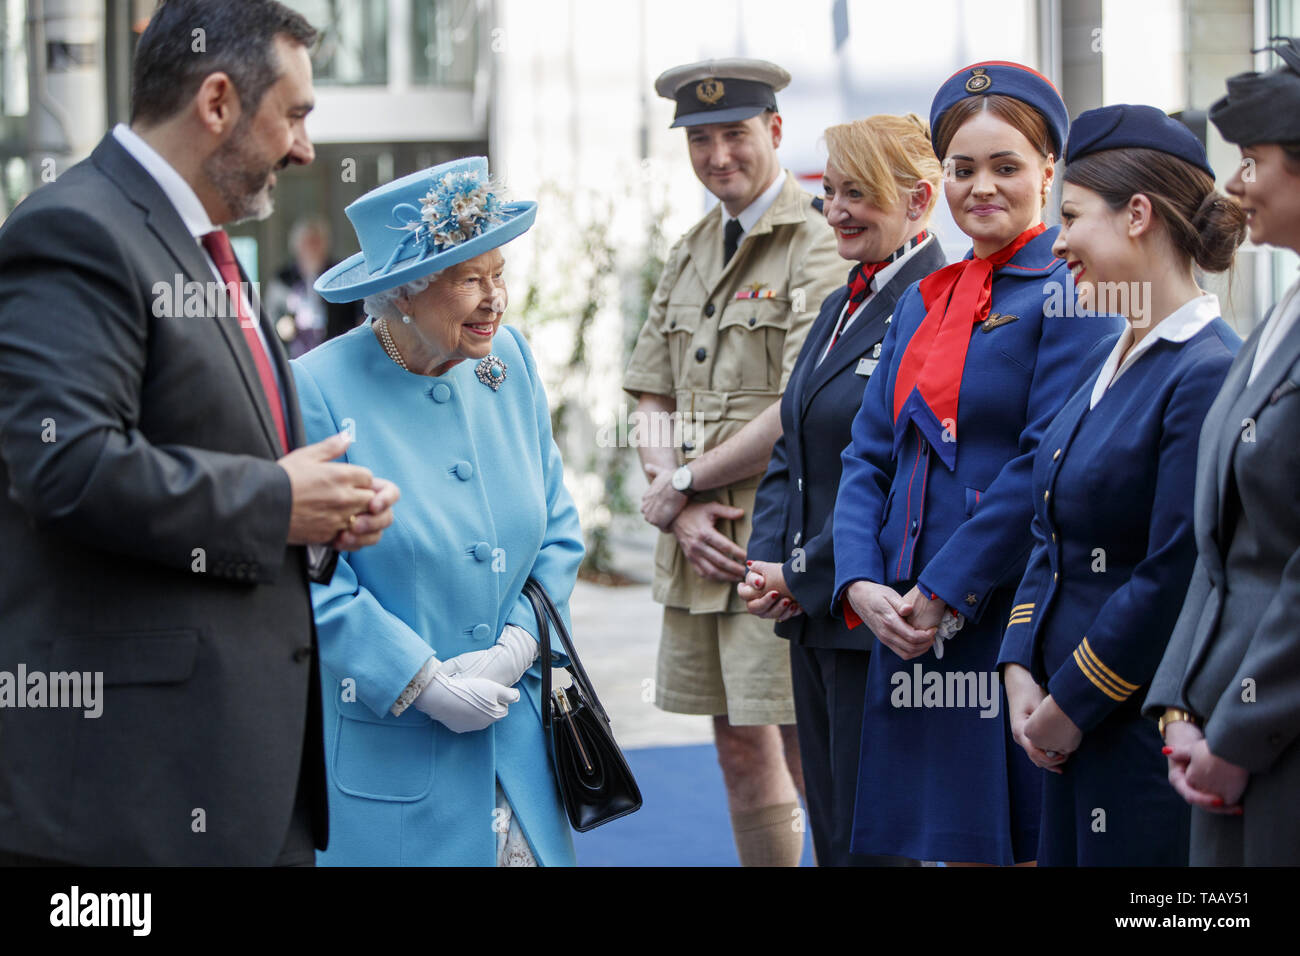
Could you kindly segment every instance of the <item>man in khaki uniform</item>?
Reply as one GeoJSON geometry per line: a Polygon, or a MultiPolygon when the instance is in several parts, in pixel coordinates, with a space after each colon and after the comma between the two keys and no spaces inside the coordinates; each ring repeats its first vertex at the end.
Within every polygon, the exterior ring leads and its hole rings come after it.
{"type": "MultiPolygon", "coordinates": [[[[657,543],[653,595],[665,607],[656,683],[656,705],[670,712],[713,715],[719,760],[727,787],[733,828],[742,865],[797,865],[803,844],[796,790],[802,784],[794,722],[788,644],[773,634],[772,622],[749,615],[735,588],[742,579],[755,493],[780,430],[779,400],[799,351],[823,299],[843,283],[852,265],[837,257],[835,239],[816,202],[778,162],[781,125],[774,94],[789,83],[789,73],[766,61],[727,58],[670,69],[657,79],[656,91],[678,103],[673,127],[685,127],[693,167],[702,184],[721,201],[671,249],[625,376],[624,388],[637,398],[638,420],[675,416],[671,442],[638,442],[641,461],[651,485],[641,505],[645,518],[664,532],[657,543]]],[[[662,436],[667,429],[648,428],[649,435],[662,436]]]]}

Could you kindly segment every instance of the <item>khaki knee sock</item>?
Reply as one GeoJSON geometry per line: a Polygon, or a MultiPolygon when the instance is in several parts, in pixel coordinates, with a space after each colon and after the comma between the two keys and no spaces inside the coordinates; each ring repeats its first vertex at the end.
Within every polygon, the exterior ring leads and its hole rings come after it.
{"type": "Polygon", "coordinates": [[[800,806],[796,801],[731,813],[731,818],[734,837],[741,865],[747,867],[798,867],[803,847],[803,834],[796,826],[797,819],[794,812],[800,806]]]}

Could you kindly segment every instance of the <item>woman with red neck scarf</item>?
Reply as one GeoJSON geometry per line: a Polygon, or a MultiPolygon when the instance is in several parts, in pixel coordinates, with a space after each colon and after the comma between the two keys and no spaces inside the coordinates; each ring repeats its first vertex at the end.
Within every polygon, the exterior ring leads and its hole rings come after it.
{"type": "Polygon", "coordinates": [[[1041,220],[1068,125],[1066,107],[1050,81],[1019,63],[985,62],[961,70],[942,85],[931,108],[932,141],[944,168],[944,193],[955,222],[972,241],[972,253],[909,287],[899,299],[876,373],[869,381],[846,448],[833,522],[836,578],[832,607],[852,627],[865,624],[876,637],[867,680],[852,851],[976,865],[1026,863],[1035,858],[1040,798],[1039,772],[1012,738],[997,666],[1000,641],[1031,546],[1031,465],[1042,432],[1068,397],[1078,362],[1097,341],[1123,327],[1117,316],[1076,316],[1065,263],[1051,253],[1057,230],[1041,220]]]}

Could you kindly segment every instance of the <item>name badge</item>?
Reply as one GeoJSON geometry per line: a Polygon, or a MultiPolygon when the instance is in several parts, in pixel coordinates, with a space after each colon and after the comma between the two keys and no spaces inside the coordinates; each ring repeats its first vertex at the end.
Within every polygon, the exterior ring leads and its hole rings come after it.
{"type": "Polygon", "coordinates": [[[855,370],[855,374],[865,377],[870,376],[875,370],[879,363],[878,359],[861,358],[855,370]]]}

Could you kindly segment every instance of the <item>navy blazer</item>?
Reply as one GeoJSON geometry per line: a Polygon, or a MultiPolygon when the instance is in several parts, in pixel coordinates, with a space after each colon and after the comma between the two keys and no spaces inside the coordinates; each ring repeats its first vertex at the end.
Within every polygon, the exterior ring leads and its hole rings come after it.
{"type": "Polygon", "coordinates": [[[1119,708],[1137,716],[1142,695],[1135,695],[1155,674],[1183,602],[1196,558],[1193,505],[1198,439],[1205,416],[1242,341],[1219,317],[1185,342],[1159,340],[1106,391],[1095,408],[1088,410],[1095,378],[1116,340],[1111,336],[1097,345],[1082,367],[1088,371],[1071,398],[1046,431],[1033,466],[1034,548],[1016,596],[998,660],[1026,666],[1076,725],[1086,733],[1119,708]]]}
{"type": "Polygon", "coordinates": [[[1120,331],[1124,321],[1116,316],[1044,315],[1069,297],[1065,263],[1050,252],[1059,227],[1051,227],[1031,241],[993,275],[990,319],[973,326],[960,389],[955,471],[944,466],[915,427],[910,429],[896,458],[893,451],[895,381],[906,346],[927,313],[916,284],[903,293],[883,345],[880,369],[869,381],[842,458],[842,476],[834,523],[835,584],[831,609],[836,614],[844,590],[857,579],[885,584],[914,581],[976,623],[998,590],[1017,586],[1032,546],[1030,481],[1033,453],[1045,428],[1068,398],[1079,360],[1102,338],[1120,331]]]}
{"type": "Polygon", "coordinates": [[[908,259],[868,303],[819,366],[816,359],[825,351],[849,294],[847,285],[830,295],[824,302],[794,366],[781,402],[782,435],[778,438],[755,501],[752,533],[747,549],[749,559],[783,563],[785,582],[805,612],[775,626],[776,634],[810,646],[869,650],[875,638],[865,630],[849,631],[841,619],[827,613],[835,583],[832,522],[840,475],[840,451],[849,443],[852,420],[861,402],[864,387],[877,360],[872,353],[885,336],[898,298],[909,285],[947,264],[938,240],[931,240],[908,259]]]}

